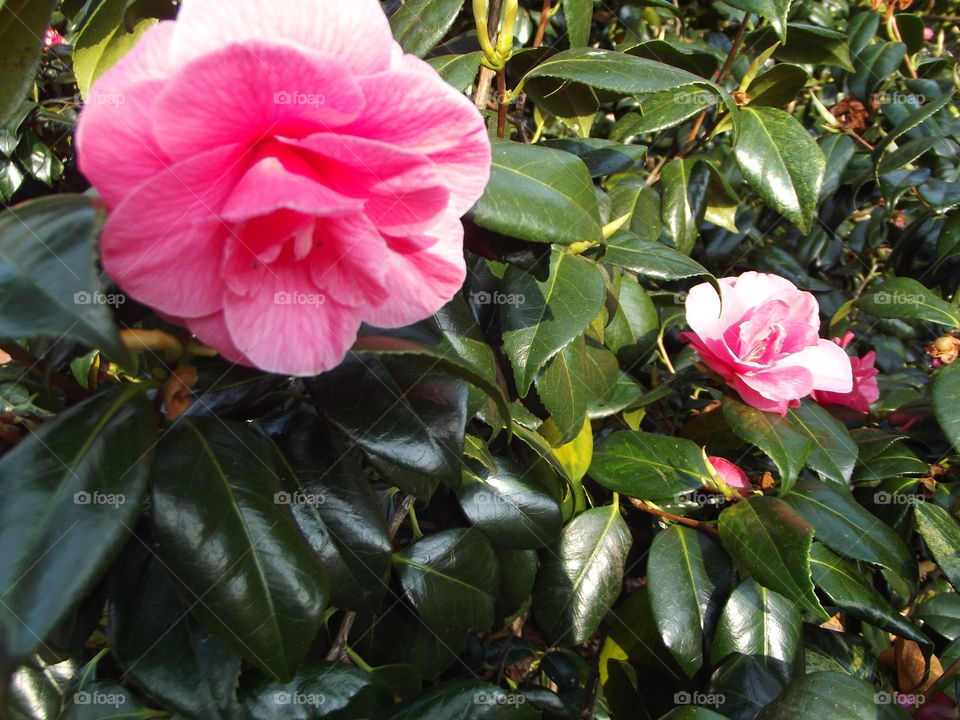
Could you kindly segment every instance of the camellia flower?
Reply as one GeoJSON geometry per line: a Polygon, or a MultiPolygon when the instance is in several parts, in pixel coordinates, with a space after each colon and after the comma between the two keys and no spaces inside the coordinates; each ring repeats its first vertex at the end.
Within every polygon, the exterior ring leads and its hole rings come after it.
{"type": "MultiPolygon", "coordinates": [[[[826,391],[814,391],[811,395],[812,399],[822,406],[838,405],[847,407],[865,414],[869,412],[870,405],[878,400],[880,394],[876,376],[880,373],[874,366],[876,352],[870,351],[861,357],[849,356],[853,380],[853,389],[848,393],[841,393],[826,391]]],[[[842,348],[846,348],[854,338],[854,334],[848,331],[842,339],[834,338],[833,342],[842,348]]]]}
{"type": "Polygon", "coordinates": [[[850,362],[845,352],[836,344],[819,337],[819,306],[811,293],[800,290],[786,279],[772,274],[747,272],[739,276],[719,279],[723,300],[710,283],[704,283],[691,288],[685,303],[687,321],[693,332],[684,333],[706,366],[725,380],[746,403],[760,410],[783,414],[813,390],[849,393],[853,386],[850,362]]]}
{"type": "Polygon", "coordinates": [[[707,459],[720,478],[729,486],[735,490],[741,495],[746,497],[751,495],[753,491],[753,487],[743,470],[733,463],[721,457],[715,456],[708,456],[707,459]]]}
{"type": "Polygon", "coordinates": [[[199,338],[233,360],[284,374],[311,375],[336,366],[351,346],[362,321],[382,328],[403,326],[430,316],[452,298],[465,278],[460,217],[481,196],[489,176],[491,153],[483,119],[470,101],[448,85],[427,64],[402,52],[377,1],[283,0],[183,0],[177,21],[161,22],[92,87],[77,132],[79,163],[110,211],[100,244],[104,267],[128,294],[189,327],[199,338]]]}

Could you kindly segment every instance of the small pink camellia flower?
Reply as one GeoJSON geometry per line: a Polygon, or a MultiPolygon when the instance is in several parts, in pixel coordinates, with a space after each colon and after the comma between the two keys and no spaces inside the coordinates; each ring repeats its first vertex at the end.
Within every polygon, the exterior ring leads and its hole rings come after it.
{"type": "Polygon", "coordinates": [[[933,29],[929,27],[925,27],[923,33],[924,40],[929,42],[934,39],[935,33],[933,29]]]}
{"type": "Polygon", "coordinates": [[[362,322],[385,328],[403,326],[430,316],[454,296],[465,276],[460,217],[477,201],[489,179],[491,151],[483,119],[470,101],[448,85],[425,63],[401,51],[377,0],[183,0],[177,21],[161,22],[92,87],[77,130],[79,167],[99,192],[110,213],[100,241],[103,266],[127,293],[182,324],[230,359],[283,374],[312,375],[336,366],[351,346],[362,322]]]}
{"type": "Polygon", "coordinates": [[[704,283],[691,288],[685,303],[687,321],[693,332],[683,333],[708,368],[722,377],[746,403],[759,410],[783,414],[815,389],[848,394],[853,387],[850,362],[845,352],[836,344],[819,337],[819,309],[817,301],[810,293],[800,290],[789,281],[773,274],[747,272],[739,276],[719,279],[723,300],[710,283],[704,283]]]}
{"type": "MultiPolygon", "coordinates": [[[[870,405],[878,400],[880,394],[876,376],[880,373],[874,366],[876,352],[870,351],[861,357],[849,356],[853,380],[853,389],[848,393],[841,393],[826,391],[815,391],[810,395],[814,401],[823,406],[838,405],[846,407],[865,414],[869,412],[870,405]]],[[[842,348],[846,348],[854,338],[854,334],[848,331],[842,339],[834,337],[833,342],[842,348]]]]}
{"type": "Polygon", "coordinates": [[[49,48],[61,44],[67,44],[63,36],[53,28],[49,28],[45,31],[44,38],[44,47],[49,48]]]}
{"type": "Polygon", "coordinates": [[[743,470],[733,463],[721,457],[713,456],[708,456],[707,459],[717,473],[724,482],[732,488],[738,491],[742,496],[747,497],[751,495],[753,491],[753,487],[747,477],[743,470]]]}

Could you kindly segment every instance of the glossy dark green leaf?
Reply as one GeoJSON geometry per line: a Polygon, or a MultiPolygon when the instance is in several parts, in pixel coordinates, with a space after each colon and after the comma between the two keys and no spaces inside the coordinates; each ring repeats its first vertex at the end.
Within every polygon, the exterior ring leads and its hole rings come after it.
{"type": "Polygon", "coordinates": [[[630,232],[618,231],[608,239],[604,261],[647,277],[665,280],[674,280],[697,276],[713,277],[705,268],[682,253],[656,241],[645,240],[630,232]]]}
{"type": "Polygon", "coordinates": [[[707,188],[710,178],[709,169],[705,163],[692,159],[668,161],[663,167],[661,173],[661,184],[663,191],[662,219],[665,228],[678,251],[688,256],[693,248],[704,216],[707,188]]]}
{"type": "Polygon", "coordinates": [[[793,425],[813,439],[813,445],[806,464],[824,477],[838,483],[844,484],[849,482],[856,464],[859,450],[845,426],[837,420],[826,410],[813,402],[807,401],[797,408],[792,408],[787,412],[793,425]]]}
{"type": "Polygon", "coordinates": [[[906,51],[906,44],[898,42],[888,42],[869,45],[853,58],[855,72],[848,80],[850,91],[856,98],[869,98],[877,89],[887,76],[894,72],[901,62],[906,51]]]}
{"type": "Polygon", "coordinates": [[[557,138],[542,142],[544,146],[563,150],[577,155],[586,165],[590,174],[594,178],[627,171],[643,160],[646,155],[646,147],[639,145],[631,145],[594,138],[557,138]]]}
{"type": "Polygon", "coordinates": [[[565,527],[558,542],[551,546],[543,556],[541,569],[534,589],[534,613],[538,624],[554,642],[569,645],[579,644],[591,637],[620,594],[625,564],[631,543],[630,532],[619,511],[619,507],[615,504],[584,511],[565,527]]]}
{"type": "Polygon", "coordinates": [[[703,451],[696,443],[683,438],[664,436],[638,431],[618,431],[607,436],[597,444],[589,471],[590,477],[606,487],[633,497],[652,500],[676,500],[679,496],[701,487],[711,478],[706,466],[703,451]]]}
{"type": "Polygon", "coordinates": [[[802,629],[801,614],[794,603],[781,595],[762,586],[748,578],[735,589],[723,607],[711,648],[711,663],[718,666],[724,659],[736,654],[754,657],[764,663],[769,670],[784,682],[788,682],[802,669],[802,629]]]}
{"type": "Polygon", "coordinates": [[[701,704],[714,707],[730,718],[753,719],[758,711],[775,699],[781,692],[783,684],[779,677],[769,668],[765,657],[735,654],[730,656],[717,667],[710,679],[707,691],[702,697],[701,704]]]}
{"type": "Polygon", "coordinates": [[[393,706],[393,694],[388,686],[374,674],[343,663],[321,662],[311,660],[302,664],[295,677],[288,682],[280,682],[266,677],[245,687],[240,698],[244,709],[250,717],[259,720],[313,720],[320,717],[329,720],[366,720],[377,712],[393,706]]]}
{"type": "Polygon", "coordinates": [[[126,11],[131,4],[126,0],[104,0],[91,14],[75,42],[74,65],[78,86],[85,99],[90,100],[90,90],[94,82],[107,71],[134,46],[146,30],[157,23],[157,18],[148,18],[140,21],[135,28],[127,28],[125,22],[126,11]]]}
{"type": "Polygon", "coordinates": [[[719,100],[713,91],[691,86],[653,93],[644,98],[641,103],[641,114],[631,113],[620,119],[610,134],[624,140],[630,136],[656,132],[674,127],[697,114],[714,106],[719,100]]]}
{"type": "Polygon", "coordinates": [[[755,105],[779,108],[784,108],[797,98],[809,78],[809,73],[802,67],[789,63],[780,63],[760,74],[751,82],[746,91],[749,97],[751,105],[755,105]]]}
{"type": "Polygon", "coordinates": [[[554,541],[561,530],[562,521],[560,505],[545,488],[528,477],[523,467],[507,457],[497,457],[497,471],[481,468],[464,470],[464,481],[458,492],[458,498],[465,515],[474,526],[482,530],[494,544],[516,549],[538,549],[554,541]]]}
{"type": "Polygon", "coordinates": [[[17,669],[10,681],[6,710],[10,720],[47,720],[52,717],[58,717],[66,694],[70,692],[70,685],[77,672],[79,664],[76,660],[68,660],[64,662],[37,668],[30,664],[26,664],[17,669]]]}
{"type": "Polygon", "coordinates": [[[539,717],[538,711],[529,704],[522,693],[512,693],[492,684],[477,681],[458,680],[440,684],[406,703],[375,716],[373,720],[466,720],[534,720],[539,717]]]}
{"type": "Polygon", "coordinates": [[[583,241],[599,241],[602,236],[597,200],[589,173],[582,160],[573,154],[544,147],[497,140],[493,145],[493,155],[491,177],[483,195],[468,215],[477,225],[511,237],[536,242],[568,244],[583,241]]]}
{"type": "Polygon", "coordinates": [[[4,549],[0,557],[0,674],[11,671],[37,649],[58,622],[67,616],[80,602],[120,550],[140,512],[147,482],[151,451],[155,438],[156,417],[143,385],[127,384],[97,395],[54,418],[0,458],[0,544],[4,549]]]}
{"type": "Polygon", "coordinates": [[[564,18],[566,22],[568,39],[571,49],[589,45],[590,33],[594,9],[593,0],[568,0],[563,7],[564,18]]]}
{"type": "Polygon", "coordinates": [[[944,434],[960,453],[960,363],[955,362],[938,370],[931,387],[932,402],[937,419],[944,434]]]}
{"type": "Polygon", "coordinates": [[[871,586],[866,583],[859,571],[820,543],[814,543],[811,553],[811,568],[814,584],[826,593],[836,605],[851,615],[898,636],[915,642],[928,649],[932,647],[931,642],[913,625],[901,615],[871,586]]]}
{"type": "Polygon", "coordinates": [[[462,0],[406,0],[390,18],[390,24],[395,38],[405,51],[422,58],[428,52],[441,40],[453,23],[463,6],[462,0]]]}
{"type": "Polygon", "coordinates": [[[943,300],[935,293],[916,280],[905,277],[898,277],[883,281],[863,294],[858,302],[859,306],[876,317],[907,320],[914,319],[932,322],[949,328],[960,327],[960,310],[943,300]]]}
{"type": "Polygon", "coordinates": [[[530,599],[539,564],[537,552],[530,550],[517,550],[501,547],[495,547],[501,574],[501,582],[500,589],[497,599],[497,616],[508,617],[520,611],[530,599]]]}
{"type": "Polygon", "coordinates": [[[954,212],[945,221],[938,240],[937,247],[937,258],[934,265],[934,269],[938,268],[944,262],[954,256],[960,254],[960,212],[954,212]]]}
{"type": "MultiPolygon", "coordinates": [[[[720,65],[717,55],[676,39],[672,41],[655,39],[642,42],[626,50],[628,54],[657,61],[675,67],[690,71],[704,78],[713,77],[720,65]]],[[[670,10],[676,12],[675,7],[670,10]]]]}
{"type": "Polygon", "coordinates": [[[446,530],[428,535],[418,540],[394,556],[394,564],[404,591],[419,615],[429,627],[437,627],[446,630],[487,630],[494,620],[494,601],[499,582],[499,569],[494,551],[486,537],[481,531],[471,528],[446,530]]]}
{"type": "Polygon", "coordinates": [[[592,48],[576,48],[553,55],[526,74],[524,80],[540,77],[552,77],[575,81],[596,88],[622,94],[646,94],[693,84],[709,85],[703,78],[667,64],[614,51],[592,48]]]}
{"type": "Polygon", "coordinates": [[[829,618],[816,598],[810,572],[809,556],[814,529],[784,501],[774,497],[758,496],[743,500],[721,512],[719,520],[720,536],[726,549],[748,569],[759,583],[777,592],[825,620],[829,618]]]}
{"type": "Polygon", "coordinates": [[[896,720],[909,718],[908,714],[896,705],[879,705],[875,698],[878,694],[874,686],[862,680],[835,672],[816,672],[800,676],[785,689],[783,694],[756,716],[757,720],[823,720],[827,711],[831,720],[896,720]]]}
{"type": "Polygon", "coordinates": [[[787,416],[763,412],[741,402],[728,397],[723,400],[723,414],[733,431],[744,440],[755,445],[772,459],[780,472],[780,492],[787,492],[792,486],[811,453],[815,440],[804,430],[798,429],[787,416]]]}
{"type": "Polygon", "coordinates": [[[299,411],[285,415],[270,423],[267,428],[282,455],[280,464],[288,471],[280,498],[287,501],[301,531],[321,560],[330,577],[331,603],[339,608],[360,609],[378,605],[386,590],[392,548],[381,507],[355,457],[348,453],[315,414],[299,411]]]}
{"type": "Polygon", "coordinates": [[[150,550],[138,539],[130,544],[119,562],[110,598],[109,632],[113,645],[113,651],[128,677],[132,679],[149,695],[185,717],[194,720],[232,720],[239,712],[236,695],[242,659],[203,629],[190,615],[167,576],[162,564],[153,557],[150,550]]]}
{"type": "Polygon", "coordinates": [[[820,145],[826,159],[826,174],[821,190],[821,200],[834,195],[841,183],[843,173],[856,151],[854,140],[847,135],[836,134],[828,136],[820,140],[820,145]]]}
{"type": "Polygon", "coordinates": [[[498,305],[504,340],[504,349],[512,364],[518,392],[525,396],[535,375],[555,354],[584,331],[600,310],[605,296],[605,290],[601,273],[596,265],[583,257],[554,250],[550,262],[549,277],[542,282],[517,266],[511,265],[503,276],[502,291],[517,298],[518,302],[498,305]]]}
{"type": "Polygon", "coordinates": [[[414,357],[367,357],[352,355],[333,370],[308,381],[308,387],[319,408],[370,456],[371,461],[394,483],[423,499],[428,498],[439,481],[455,486],[459,484],[464,431],[467,418],[467,386],[464,381],[432,368],[414,357]]]}
{"type": "Polygon", "coordinates": [[[788,41],[787,34],[787,17],[792,0],[728,0],[730,5],[768,20],[782,41],[788,41]]]}
{"type": "MultiPolygon", "coordinates": [[[[808,24],[792,23],[788,25],[786,42],[774,50],[774,58],[788,62],[802,64],[823,64],[835,66],[852,71],[853,67],[846,37],[842,32],[808,24]]],[[[746,39],[747,46],[753,48],[768,48],[778,41],[777,34],[772,27],[764,27],[747,34],[746,39]]]]}
{"type": "Polygon", "coordinates": [[[57,0],[4,0],[0,5],[0,127],[4,126],[14,116],[24,99],[28,96],[35,77],[35,71],[42,49],[44,32],[49,26],[52,13],[58,4],[57,0]]]}
{"type": "Polygon", "coordinates": [[[878,663],[876,657],[871,651],[866,640],[858,635],[830,630],[807,623],[803,625],[805,666],[807,672],[834,671],[870,681],[876,677],[878,663]]]}
{"type": "Polygon", "coordinates": [[[559,430],[560,438],[557,444],[563,444],[574,439],[581,430],[587,412],[589,391],[587,376],[591,369],[588,363],[587,351],[584,337],[581,336],[560,350],[553,358],[535,381],[538,396],[559,430]]]}
{"type": "Polygon", "coordinates": [[[796,118],[781,110],[774,108],[749,106],[742,109],[739,135],[735,148],[737,163],[746,180],[769,205],[805,232],[810,230],[825,172],[825,160],[822,152],[812,137],[796,118]]]}
{"type": "Polygon", "coordinates": [[[697,530],[674,524],[668,529],[657,534],[651,546],[647,564],[647,582],[650,589],[650,602],[664,643],[690,678],[696,675],[703,663],[705,643],[711,638],[723,604],[737,580],[731,559],[720,544],[697,530]]]}
{"type": "Polygon", "coordinates": [[[197,618],[229,647],[279,679],[290,679],[311,644],[328,598],[327,576],[299,530],[281,493],[280,472],[268,441],[248,426],[227,423],[214,416],[180,420],[161,440],[153,470],[153,502],[151,515],[158,553],[197,618]]]}
{"type": "Polygon", "coordinates": [[[960,594],[943,592],[931,597],[918,606],[912,618],[921,621],[941,635],[952,641],[960,637],[960,594]]]}
{"type": "Polygon", "coordinates": [[[78,195],[65,195],[34,200],[14,207],[0,215],[0,337],[17,338],[46,334],[57,338],[67,336],[103,350],[118,363],[130,365],[129,355],[118,337],[106,302],[112,297],[103,294],[95,268],[94,209],[89,199],[78,195]]]}
{"type": "Polygon", "coordinates": [[[475,80],[482,56],[482,52],[476,51],[459,55],[442,55],[430,58],[425,61],[432,66],[444,80],[454,87],[461,90],[471,85],[475,80]]]}
{"type": "Polygon", "coordinates": [[[660,325],[659,316],[655,305],[647,292],[633,276],[623,273],[617,294],[617,305],[604,331],[604,341],[606,346],[622,360],[628,363],[636,362],[649,352],[655,343],[660,325]]]}
{"type": "Polygon", "coordinates": [[[901,537],[888,526],[858,503],[845,485],[824,482],[808,479],[801,479],[785,499],[814,528],[817,539],[835,551],[849,557],[881,565],[895,573],[913,586],[917,583],[918,572],[915,558],[901,537]]]}
{"type": "Polygon", "coordinates": [[[918,530],[926,545],[941,569],[955,589],[960,593],[960,555],[957,551],[960,546],[960,525],[955,517],[946,510],[930,502],[914,504],[914,511],[918,530]]]}
{"type": "Polygon", "coordinates": [[[900,13],[895,16],[895,21],[902,40],[903,40],[907,47],[907,53],[911,55],[918,52],[923,47],[924,39],[924,22],[921,16],[905,13],[900,13]]]}

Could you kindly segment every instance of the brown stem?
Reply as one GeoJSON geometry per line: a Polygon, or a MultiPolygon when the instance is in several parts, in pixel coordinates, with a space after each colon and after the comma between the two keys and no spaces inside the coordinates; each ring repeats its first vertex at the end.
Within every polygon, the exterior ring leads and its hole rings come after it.
{"type": "Polygon", "coordinates": [[[715,537],[719,537],[719,533],[716,528],[704,522],[689,518],[668,513],[653,507],[645,503],[640,499],[629,497],[630,503],[642,511],[668,521],[688,526],[707,533],[715,537]]]}
{"type": "MultiPolygon", "coordinates": [[[[349,611],[345,615],[334,641],[326,657],[327,662],[346,662],[348,658],[345,650],[350,632],[356,617],[356,611],[349,611]]],[[[388,527],[389,538],[392,540],[407,517],[414,500],[412,495],[405,493],[388,527]]]]}
{"type": "Polygon", "coordinates": [[[41,379],[49,379],[53,386],[72,400],[81,401],[90,396],[84,389],[71,380],[55,372],[47,370],[41,361],[16,342],[12,341],[1,341],[0,350],[6,353],[13,360],[26,367],[29,372],[41,379]]]}
{"type": "Polygon", "coordinates": [[[715,82],[720,83],[730,70],[736,58],[743,40],[750,15],[751,14],[746,12],[738,29],[732,46],[722,67],[718,72],[715,82]]]}
{"type": "Polygon", "coordinates": [[[505,138],[505,132],[507,120],[507,113],[508,107],[506,101],[507,91],[505,70],[500,70],[497,74],[497,111],[498,115],[497,128],[497,137],[501,139],[505,138]]]}
{"type": "Polygon", "coordinates": [[[549,22],[551,10],[551,0],[544,0],[538,26],[532,42],[532,47],[536,48],[542,45],[545,34],[546,28],[549,22]]]}

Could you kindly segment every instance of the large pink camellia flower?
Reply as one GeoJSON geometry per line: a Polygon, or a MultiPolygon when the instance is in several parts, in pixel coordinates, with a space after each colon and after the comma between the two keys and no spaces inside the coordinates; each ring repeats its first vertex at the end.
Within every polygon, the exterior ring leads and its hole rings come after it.
{"type": "Polygon", "coordinates": [[[377,0],[184,0],[177,21],[160,23],[92,87],[77,132],[79,166],[100,193],[110,212],[100,243],[104,267],[128,294],[183,324],[230,359],[284,374],[312,375],[338,365],[354,341],[361,321],[380,327],[400,327],[430,316],[453,297],[465,278],[460,217],[480,197],[489,177],[491,153],[483,119],[469,100],[447,85],[427,64],[400,51],[377,0]]]}
{"type": "Polygon", "coordinates": [[[786,279],[772,274],[747,272],[739,276],[719,279],[723,299],[708,282],[691,288],[686,300],[686,319],[693,332],[684,333],[707,367],[722,377],[746,403],[760,410],[783,414],[814,390],[848,393],[852,388],[851,365],[846,353],[835,343],[819,338],[819,306],[811,293],[800,290],[786,279]]]}
{"type": "MultiPolygon", "coordinates": [[[[848,393],[840,393],[825,391],[815,391],[810,395],[814,401],[823,406],[837,405],[844,406],[864,414],[868,414],[870,405],[878,400],[880,395],[878,383],[876,377],[880,373],[874,366],[876,355],[875,351],[870,351],[861,357],[849,356],[853,380],[852,390],[848,393]]],[[[854,333],[849,331],[841,338],[834,338],[833,342],[845,350],[854,338],[854,333]]]]}

